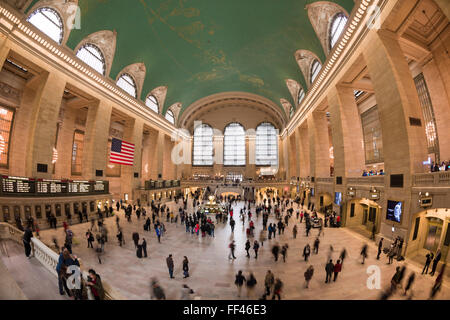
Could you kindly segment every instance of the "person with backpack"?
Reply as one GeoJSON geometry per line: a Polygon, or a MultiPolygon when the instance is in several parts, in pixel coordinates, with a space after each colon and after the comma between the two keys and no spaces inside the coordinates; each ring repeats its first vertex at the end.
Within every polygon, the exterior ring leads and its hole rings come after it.
{"type": "Polygon", "coordinates": [[[238,297],[242,296],[241,295],[242,287],[244,283],[246,280],[244,276],[243,277],[242,272],[243,271],[239,270],[236,276],[235,280],[235,284],[237,287],[238,293],[238,297]]]}
{"type": "Polygon", "coordinates": [[[281,293],[283,285],[283,282],[278,278],[277,278],[274,285],[274,290],[272,298],[272,300],[275,300],[275,297],[278,297],[278,300],[281,300],[281,293]]]}

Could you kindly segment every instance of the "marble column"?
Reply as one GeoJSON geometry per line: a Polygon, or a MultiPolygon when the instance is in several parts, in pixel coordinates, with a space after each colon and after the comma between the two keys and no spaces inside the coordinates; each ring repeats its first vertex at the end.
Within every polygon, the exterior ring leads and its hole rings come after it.
{"type": "Polygon", "coordinates": [[[30,125],[28,129],[29,136],[26,157],[26,169],[25,173],[27,176],[41,178],[51,178],[52,174],[52,162],[53,150],[55,142],[58,116],[66,83],[64,79],[53,73],[48,73],[41,76],[39,87],[36,91],[35,102],[32,112],[30,115],[31,119],[30,125]],[[37,172],[37,164],[42,164],[47,166],[47,172],[37,172]]]}
{"type": "Polygon", "coordinates": [[[298,142],[299,153],[300,177],[305,178],[310,175],[310,156],[309,137],[308,128],[306,122],[298,128],[299,141],[298,142]]]}
{"type": "Polygon", "coordinates": [[[86,179],[93,179],[91,180],[101,179],[105,175],[108,158],[104,156],[108,154],[108,148],[109,128],[111,119],[112,107],[103,101],[99,101],[95,105],[89,106],[86,122],[85,138],[83,160],[83,177],[86,179]],[[104,174],[98,178],[96,175],[96,170],[101,170],[104,174]]]}
{"type": "Polygon", "coordinates": [[[330,175],[329,141],[328,122],[325,111],[314,111],[309,116],[307,120],[309,137],[310,157],[310,173],[312,177],[329,177],[330,175]]]}
{"type": "Polygon", "coordinates": [[[334,176],[347,177],[357,177],[361,175],[365,165],[365,158],[363,140],[363,135],[359,112],[357,107],[353,88],[337,86],[331,89],[328,98],[334,155],[334,176]]]}
{"type": "Polygon", "coordinates": [[[157,170],[157,179],[160,180],[166,178],[163,176],[164,166],[165,166],[164,159],[164,151],[165,135],[162,131],[158,131],[157,140],[156,152],[157,156],[156,158],[157,170]]]}
{"type": "Polygon", "coordinates": [[[128,194],[130,201],[131,199],[135,200],[133,194],[133,190],[139,187],[142,166],[141,165],[142,142],[143,132],[143,120],[137,118],[133,119],[127,119],[124,132],[124,141],[135,144],[134,162],[134,166],[122,165],[121,182],[121,197],[124,197],[124,194],[128,194]],[[134,173],[138,173],[138,177],[134,177],[134,173]]]}

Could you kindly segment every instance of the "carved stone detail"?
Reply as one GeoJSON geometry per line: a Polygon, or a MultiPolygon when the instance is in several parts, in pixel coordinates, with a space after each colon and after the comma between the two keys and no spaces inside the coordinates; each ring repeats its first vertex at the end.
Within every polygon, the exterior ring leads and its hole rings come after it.
{"type": "Polygon", "coordinates": [[[288,119],[290,118],[290,112],[292,105],[288,100],[282,98],[281,97],[280,102],[283,107],[285,111],[285,113],[288,119]]]}
{"type": "Polygon", "coordinates": [[[311,80],[310,74],[312,62],[316,59],[320,62],[322,63],[318,57],[312,52],[308,50],[297,50],[295,54],[295,58],[303,74],[307,84],[308,88],[312,85],[311,84],[310,78],[311,80]]]}
{"type": "Polygon", "coordinates": [[[154,96],[155,96],[158,102],[159,109],[159,113],[161,113],[164,108],[164,104],[167,93],[168,86],[161,86],[154,89],[149,93],[154,96]]]}
{"type": "Polygon", "coordinates": [[[74,51],[75,55],[78,52],[79,48],[88,43],[94,44],[96,46],[100,49],[105,59],[106,68],[105,73],[106,76],[109,76],[112,64],[114,59],[116,49],[116,45],[117,31],[103,30],[91,34],[81,41],[77,46],[74,51]]]}
{"type": "Polygon", "coordinates": [[[11,6],[19,11],[23,11],[22,12],[29,6],[32,1],[33,0],[3,0],[11,6]]]}
{"type": "Polygon", "coordinates": [[[308,16],[317,36],[319,39],[326,55],[330,54],[329,41],[329,30],[332,18],[338,13],[342,12],[349,16],[346,10],[337,4],[332,2],[324,1],[317,1],[306,6],[308,12],[308,16]]]}
{"type": "Polygon", "coordinates": [[[290,92],[294,102],[297,107],[298,97],[298,96],[301,86],[297,81],[291,79],[287,79],[286,82],[287,87],[290,92]]]}
{"type": "Polygon", "coordinates": [[[137,96],[138,100],[141,95],[141,93],[143,85],[146,75],[146,68],[144,63],[136,63],[128,66],[123,69],[118,74],[116,80],[117,81],[120,76],[124,73],[130,74],[133,78],[136,83],[137,89],[137,96]]]}
{"type": "Polygon", "coordinates": [[[175,126],[178,122],[178,118],[182,107],[182,104],[180,102],[176,102],[178,103],[175,103],[171,106],[170,106],[168,110],[171,110],[173,112],[175,120],[175,126]]]}
{"type": "Polygon", "coordinates": [[[20,105],[21,96],[23,92],[3,82],[0,82],[0,95],[6,99],[18,105],[20,105]]]}

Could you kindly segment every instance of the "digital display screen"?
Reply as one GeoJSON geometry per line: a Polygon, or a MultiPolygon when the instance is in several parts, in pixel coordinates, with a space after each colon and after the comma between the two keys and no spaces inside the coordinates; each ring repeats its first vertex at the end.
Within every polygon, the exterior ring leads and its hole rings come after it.
{"type": "Polygon", "coordinates": [[[4,196],[25,196],[64,196],[86,194],[105,194],[109,193],[109,186],[108,181],[79,181],[57,180],[36,179],[19,177],[1,176],[0,182],[1,186],[1,190],[0,194],[4,196]]]}
{"type": "Polygon", "coordinates": [[[400,223],[401,221],[402,214],[403,210],[403,203],[399,201],[388,200],[387,205],[387,212],[386,219],[389,220],[400,223]]]}
{"type": "Polygon", "coordinates": [[[334,203],[339,206],[341,205],[342,201],[342,193],[340,192],[335,192],[335,196],[334,203]]]}

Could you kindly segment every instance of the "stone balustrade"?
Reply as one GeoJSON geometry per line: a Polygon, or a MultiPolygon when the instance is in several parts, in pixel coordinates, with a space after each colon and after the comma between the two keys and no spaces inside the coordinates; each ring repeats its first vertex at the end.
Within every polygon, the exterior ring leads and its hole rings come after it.
{"type": "MultiPolygon", "coordinates": [[[[37,238],[33,237],[32,240],[32,251],[35,258],[49,271],[57,278],[58,276],[56,271],[56,267],[59,259],[59,255],[47,246],[37,238]]],[[[23,246],[23,242],[22,240],[24,232],[7,223],[0,223],[0,240],[11,240],[23,246]]],[[[104,281],[102,281],[103,286],[105,291],[105,300],[124,300],[125,298],[108,284],[104,281]]],[[[84,279],[87,279],[88,272],[82,270],[82,272],[84,279]]]]}
{"type": "Polygon", "coordinates": [[[450,171],[444,171],[442,172],[435,172],[429,173],[415,174],[413,177],[413,186],[417,187],[426,186],[449,186],[450,188],[450,171]]]}
{"type": "Polygon", "coordinates": [[[316,182],[319,183],[332,184],[334,183],[334,179],[332,177],[329,177],[325,178],[316,178],[316,182]]]}
{"type": "Polygon", "coordinates": [[[353,186],[357,185],[370,186],[384,186],[385,184],[385,177],[387,176],[369,176],[365,177],[359,177],[347,178],[347,185],[351,185],[353,186]]]}

